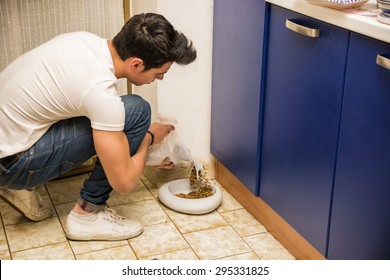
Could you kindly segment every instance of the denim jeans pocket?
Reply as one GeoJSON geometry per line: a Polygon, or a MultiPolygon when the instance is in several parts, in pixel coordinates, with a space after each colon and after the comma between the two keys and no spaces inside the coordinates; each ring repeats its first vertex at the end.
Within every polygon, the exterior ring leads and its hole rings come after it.
{"type": "Polygon", "coordinates": [[[18,178],[20,178],[24,168],[27,164],[27,160],[24,156],[21,158],[16,162],[11,167],[8,171],[8,173],[3,173],[5,174],[0,175],[0,187],[8,187],[17,189],[21,189],[23,187],[19,186],[15,188],[14,183],[18,178]]]}
{"type": "Polygon", "coordinates": [[[47,182],[72,169],[75,165],[76,164],[70,161],[64,161],[62,162],[57,164],[45,166],[39,169],[33,170],[28,170],[27,179],[25,182],[24,188],[29,188],[34,187],[47,182]]]}

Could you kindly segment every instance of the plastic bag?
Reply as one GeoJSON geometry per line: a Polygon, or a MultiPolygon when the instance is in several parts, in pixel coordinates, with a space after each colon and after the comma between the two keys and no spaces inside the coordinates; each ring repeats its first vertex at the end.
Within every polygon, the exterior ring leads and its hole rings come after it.
{"type": "MultiPolygon", "coordinates": [[[[186,162],[194,163],[193,157],[190,151],[186,145],[182,141],[178,133],[177,128],[168,134],[161,142],[152,146],[148,152],[146,166],[158,166],[162,164],[167,164],[171,162],[175,164],[186,162]]],[[[159,115],[158,122],[165,125],[174,125],[177,123],[176,119],[170,116],[165,116],[159,115]]]]}

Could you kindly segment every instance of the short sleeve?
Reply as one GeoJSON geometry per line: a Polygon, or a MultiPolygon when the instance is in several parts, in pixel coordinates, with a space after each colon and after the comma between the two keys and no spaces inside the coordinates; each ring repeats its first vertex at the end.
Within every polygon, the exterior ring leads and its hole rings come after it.
{"type": "Polygon", "coordinates": [[[114,94],[113,94],[103,87],[95,86],[86,93],[81,100],[80,109],[82,114],[90,119],[92,128],[100,130],[115,131],[120,131],[124,129],[125,112],[124,105],[120,97],[114,94]]]}

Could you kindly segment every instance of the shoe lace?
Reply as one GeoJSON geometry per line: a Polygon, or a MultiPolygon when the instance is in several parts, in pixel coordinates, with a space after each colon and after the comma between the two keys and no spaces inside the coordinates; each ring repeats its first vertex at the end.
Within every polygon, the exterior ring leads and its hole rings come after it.
{"type": "Polygon", "coordinates": [[[38,191],[34,190],[32,191],[34,196],[35,196],[37,204],[40,206],[42,206],[42,202],[43,200],[38,191]]]}
{"type": "Polygon", "coordinates": [[[119,215],[115,212],[116,211],[110,208],[108,208],[104,210],[105,215],[104,219],[116,224],[123,226],[124,225],[123,221],[125,218],[119,215]]]}

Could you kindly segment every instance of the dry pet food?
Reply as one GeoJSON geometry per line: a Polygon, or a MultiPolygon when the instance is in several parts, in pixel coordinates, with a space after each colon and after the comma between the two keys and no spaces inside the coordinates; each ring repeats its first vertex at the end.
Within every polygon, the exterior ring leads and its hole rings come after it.
{"type": "Polygon", "coordinates": [[[190,182],[191,187],[195,188],[200,187],[196,190],[192,191],[187,194],[182,193],[176,194],[175,195],[182,198],[193,199],[205,198],[213,195],[213,188],[210,183],[210,182],[206,177],[206,172],[202,173],[201,170],[196,170],[195,166],[191,169],[190,182]]]}
{"type": "Polygon", "coordinates": [[[189,199],[194,199],[205,198],[213,195],[212,191],[213,191],[212,187],[210,186],[200,186],[198,190],[190,192],[187,194],[182,193],[176,194],[174,194],[178,197],[189,199]]]}

